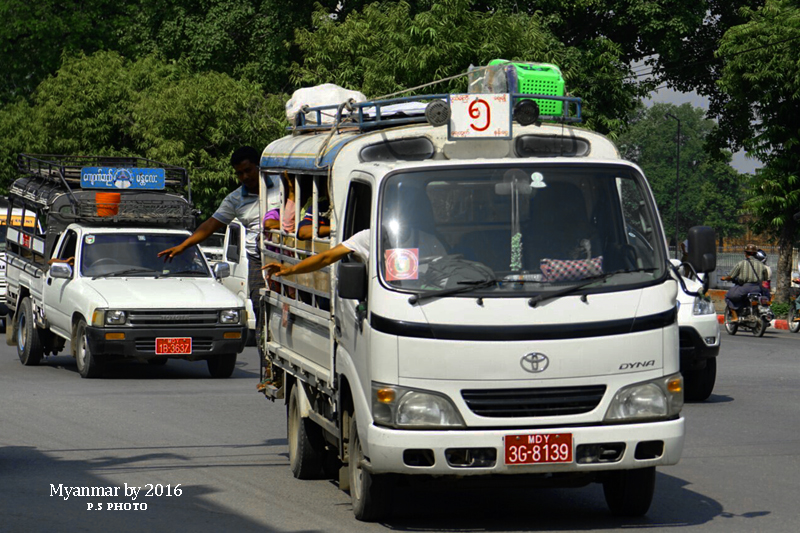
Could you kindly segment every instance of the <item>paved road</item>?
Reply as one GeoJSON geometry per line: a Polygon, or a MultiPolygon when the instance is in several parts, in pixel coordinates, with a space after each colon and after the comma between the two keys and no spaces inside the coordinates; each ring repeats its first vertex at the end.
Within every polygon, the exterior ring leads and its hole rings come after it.
{"type": "Polygon", "coordinates": [[[294,481],[287,466],[284,406],[266,401],[255,391],[258,369],[254,348],[246,349],[231,380],[208,379],[205,364],[173,361],[163,368],[136,363],[117,366],[105,379],[81,380],[71,357],[57,357],[38,367],[22,367],[12,347],[0,346],[0,531],[253,531],[298,532],[327,531],[614,531],[618,530],[738,532],[744,531],[795,532],[800,516],[798,497],[800,433],[800,334],[770,331],[761,340],[744,334],[724,338],[717,387],[709,403],[686,405],[688,436],[681,464],[659,470],[655,501],[647,518],[621,520],[608,515],[599,485],[567,490],[522,489],[502,485],[478,490],[453,483],[443,488],[425,486],[409,489],[396,503],[402,512],[384,524],[365,524],[354,521],[348,497],[330,481],[294,481]],[[59,487],[119,487],[117,497],[50,496],[59,487]],[[147,503],[147,510],[105,510],[108,503],[147,503]],[[150,486],[165,493],[180,484],[181,496],[146,496],[150,486]],[[126,487],[144,487],[135,500],[123,493],[126,487]],[[87,510],[88,504],[103,503],[103,511],[87,510]]]}

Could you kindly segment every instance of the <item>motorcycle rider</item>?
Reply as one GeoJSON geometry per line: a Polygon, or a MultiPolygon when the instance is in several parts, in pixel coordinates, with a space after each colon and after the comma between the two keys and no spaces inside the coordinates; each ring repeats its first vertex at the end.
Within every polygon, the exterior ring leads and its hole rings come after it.
{"type": "Polygon", "coordinates": [[[732,321],[738,321],[738,312],[742,303],[746,298],[748,293],[762,293],[762,282],[769,280],[769,274],[766,266],[755,257],[758,251],[757,247],[753,244],[747,244],[744,251],[745,255],[745,259],[736,264],[727,276],[723,276],[719,279],[726,281],[733,281],[736,285],[727,292],[725,297],[726,303],[730,311],[732,321]]]}

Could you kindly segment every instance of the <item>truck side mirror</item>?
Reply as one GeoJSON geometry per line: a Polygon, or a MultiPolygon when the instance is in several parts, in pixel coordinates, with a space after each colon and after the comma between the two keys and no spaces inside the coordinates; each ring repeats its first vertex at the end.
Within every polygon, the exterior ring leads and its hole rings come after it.
{"type": "Polygon", "coordinates": [[[226,250],[226,260],[231,262],[238,263],[239,261],[239,249],[238,245],[230,244],[226,250]]]}
{"type": "Polygon", "coordinates": [[[215,264],[213,268],[214,272],[216,278],[220,279],[231,276],[231,270],[229,264],[224,262],[220,262],[215,264]]]}
{"type": "Polygon", "coordinates": [[[705,226],[696,226],[691,228],[688,233],[688,261],[692,266],[696,272],[708,273],[713,272],[716,268],[716,237],[713,228],[705,226]]]}
{"type": "Polygon", "coordinates": [[[344,263],[340,263],[338,267],[338,278],[337,293],[340,298],[345,299],[354,299],[360,301],[366,300],[367,294],[367,265],[363,263],[353,262],[348,262],[344,263]]]}
{"type": "Polygon", "coordinates": [[[50,274],[52,278],[61,279],[71,279],[73,275],[73,271],[71,266],[66,263],[53,263],[50,267],[50,274]]]}

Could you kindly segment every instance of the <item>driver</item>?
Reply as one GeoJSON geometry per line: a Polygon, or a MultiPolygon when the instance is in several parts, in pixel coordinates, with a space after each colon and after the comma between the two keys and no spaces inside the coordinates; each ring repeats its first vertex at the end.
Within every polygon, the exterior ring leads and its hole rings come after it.
{"type": "Polygon", "coordinates": [[[745,259],[736,264],[727,276],[722,276],[720,279],[724,281],[732,281],[737,284],[727,292],[725,297],[726,303],[730,311],[732,321],[738,320],[738,311],[749,293],[757,293],[761,294],[761,282],[769,280],[769,275],[766,266],[755,258],[758,251],[757,247],[753,244],[748,244],[745,248],[745,259]]]}

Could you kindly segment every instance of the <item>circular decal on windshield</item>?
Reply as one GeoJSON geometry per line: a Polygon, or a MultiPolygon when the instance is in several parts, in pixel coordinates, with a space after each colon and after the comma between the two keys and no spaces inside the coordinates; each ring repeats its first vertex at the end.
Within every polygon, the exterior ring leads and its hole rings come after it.
{"type": "Polygon", "coordinates": [[[403,280],[414,280],[418,279],[419,269],[419,257],[418,248],[412,249],[392,249],[386,250],[385,254],[386,270],[385,274],[388,281],[403,280]]]}
{"type": "Polygon", "coordinates": [[[90,245],[94,243],[95,241],[95,236],[93,235],[86,235],[84,240],[85,242],[85,244],[90,245]]]}

